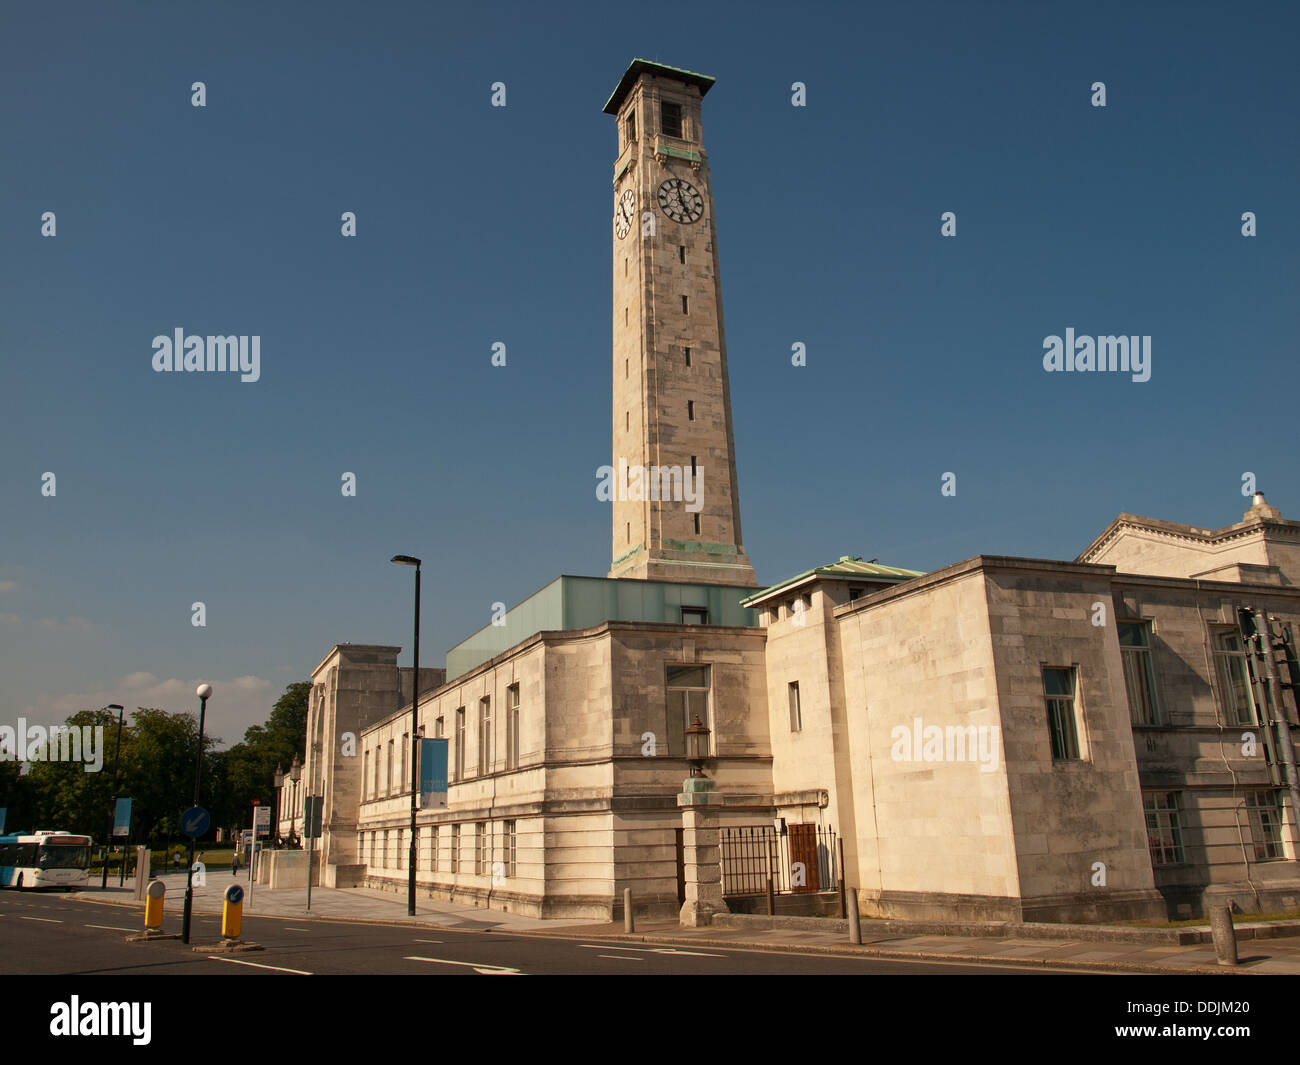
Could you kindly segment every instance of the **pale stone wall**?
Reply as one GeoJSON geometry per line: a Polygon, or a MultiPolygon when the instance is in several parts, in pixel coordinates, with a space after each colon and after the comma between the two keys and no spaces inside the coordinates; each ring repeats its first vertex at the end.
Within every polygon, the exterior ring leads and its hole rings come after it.
{"type": "Polygon", "coordinates": [[[1124,528],[1117,536],[1088,559],[1090,563],[1114,566],[1119,572],[1151,574],[1175,577],[1187,577],[1233,563],[1269,565],[1268,553],[1262,537],[1248,537],[1215,544],[1146,529],[1124,528]]]}
{"type": "Polygon", "coordinates": [[[1153,885],[1129,711],[1115,624],[1093,625],[1095,603],[1110,604],[1110,574],[1105,569],[1025,560],[992,560],[985,567],[985,584],[998,684],[1005,755],[1021,890],[1025,898],[1057,896],[1084,907],[1115,893],[1151,893],[1153,885]],[[1045,666],[1075,666],[1077,675],[1076,716],[1080,759],[1061,761],[1053,760],[1041,669],[1045,666]]]}
{"type": "Polygon", "coordinates": [[[968,571],[946,580],[919,578],[884,600],[875,595],[837,611],[845,668],[845,688],[853,773],[859,883],[870,898],[886,893],[942,893],[1008,899],[1018,896],[1020,888],[1005,762],[999,741],[996,771],[981,772],[978,762],[895,760],[895,725],[912,734],[914,717],[926,725],[999,726],[998,697],[982,574],[968,564],[968,571]]]}
{"type": "MultiPolygon", "coordinates": [[[[422,893],[542,916],[584,916],[606,920],[620,908],[622,887],[632,887],[639,906],[676,913],[676,829],[681,823],[676,801],[688,764],[666,751],[643,757],[643,733],[663,735],[666,709],[665,670],[668,664],[707,664],[711,667],[712,711],[719,758],[710,768],[734,798],[762,805],[762,813],[744,815],[744,824],[770,817],[770,767],[763,673],[764,634],[757,629],[611,623],[586,631],[539,634],[423,699],[419,714],[429,736],[440,713],[453,740],[456,708],[466,707],[466,775],[451,782],[447,811],[419,811],[421,856],[416,875],[422,893]],[[517,822],[517,874],[496,881],[464,866],[450,873],[451,826],[458,823],[469,855],[477,822],[490,824],[494,861],[502,860],[503,821],[517,822]],[[521,769],[504,768],[505,689],[520,683],[521,769]],[[493,699],[494,755],[490,774],[479,774],[478,703],[485,694],[493,699]],[[439,826],[440,868],[432,868],[430,833],[439,826]]],[[[389,832],[388,861],[367,868],[366,883],[396,891],[405,890],[405,836],[401,857],[396,854],[398,833],[408,831],[410,799],[403,780],[390,792],[368,797],[361,806],[362,861],[369,866],[370,834],[389,832]]],[[[398,759],[410,718],[402,711],[364,731],[360,747],[375,754],[393,740],[398,759]]]]}

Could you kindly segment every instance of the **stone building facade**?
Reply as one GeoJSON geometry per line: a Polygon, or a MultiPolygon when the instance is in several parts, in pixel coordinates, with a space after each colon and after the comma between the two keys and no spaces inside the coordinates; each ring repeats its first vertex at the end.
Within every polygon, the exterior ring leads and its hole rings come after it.
{"type": "MultiPolygon", "coordinates": [[[[1257,495],[1240,523],[1214,530],[1122,514],[1072,562],[980,555],[927,574],[847,556],[759,590],[742,544],[710,184],[700,136],[700,102],[713,79],[636,60],[605,107],[620,123],[615,179],[613,448],[633,464],[719,468],[697,513],[679,499],[615,499],[610,577],[560,577],[449,651],[445,670],[421,670],[415,734],[448,740],[447,805],[417,812],[418,893],[535,915],[614,919],[628,887],[642,910],[707,920],[710,908],[751,905],[728,863],[742,833],[758,836],[773,860],[790,863],[794,851],[767,842],[781,835],[815,840],[830,860],[806,894],[846,882],[867,915],[1065,921],[1132,920],[1190,916],[1223,899],[1250,911],[1293,909],[1300,898],[1294,646],[1300,618],[1300,527],[1257,495]],[[693,779],[684,741],[696,718],[708,730],[707,784],[693,779]],[[700,199],[659,199],[665,181],[684,181],[700,199]]],[[[326,802],[320,866],[325,884],[406,890],[412,778],[412,676],[397,668],[398,647],[336,645],[314,670],[306,777],[326,802]]],[[[793,900],[798,878],[777,869],[793,900]]]]}

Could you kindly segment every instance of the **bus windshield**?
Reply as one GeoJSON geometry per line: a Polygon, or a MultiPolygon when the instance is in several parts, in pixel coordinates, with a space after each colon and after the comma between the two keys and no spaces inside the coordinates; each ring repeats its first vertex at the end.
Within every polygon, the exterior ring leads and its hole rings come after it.
{"type": "Polygon", "coordinates": [[[55,845],[45,844],[40,847],[38,861],[41,868],[50,869],[84,869],[89,867],[89,848],[82,845],[55,845]]]}

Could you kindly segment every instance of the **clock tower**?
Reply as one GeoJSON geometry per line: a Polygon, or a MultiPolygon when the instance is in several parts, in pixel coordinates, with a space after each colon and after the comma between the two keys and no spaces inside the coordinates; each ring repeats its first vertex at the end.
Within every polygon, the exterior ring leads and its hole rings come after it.
{"type": "Polygon", "coordinates": [[[715,82],[711,77],[639,59],[633,61],[604,107],[618,124],[618,155],[614,170],[613,265],[613,528],[611,577],[753,586],[758,583],[742,542],[712,188],[702,137],[701,100],[715,82]]]}

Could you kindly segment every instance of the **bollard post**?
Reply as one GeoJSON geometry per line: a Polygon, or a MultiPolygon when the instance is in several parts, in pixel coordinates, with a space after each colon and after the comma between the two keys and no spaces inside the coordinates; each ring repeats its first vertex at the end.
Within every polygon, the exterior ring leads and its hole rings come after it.
{"type": "Polygon", "coordinates": [[[850,942],[861,946],[862,940],[860,918],[857,889],[851,886],[847,889],[848,899],[848,915],[850,942]]]}
{"type": "Polygon", "coordinates": [[[766,848],[766,868],[767,878],[766,882],[767,896],[767,910],[768,916],[775,916],[775,896],[772,865],[772,856],[770,848],[766,848]]]}
{"type": "Polygon", "coordinates": [[[625,933],[631,933],[635,931],[635,924],[632,903],[632,893],[630,888],[625,887],[623,893],[623,901],[624,929],[625,933]]]}
{"type": "Polygon", "coordinates": [[[846,885],[844,869],[844,853],[843,836],[837,838],[838,874],[838,887],[841,919],[847,917],[847,902],[846,885]]]}
{"type": "Polygon", "coordinates": [[[1234,966],[1238,964],[1237,944],[1230,906],[1218,906],[1211,909],[1211,931],[1218,964],[1225,966],[1234,966]]]}
{"type": "Polygon", "coordinates": [[[136,871],[134,897],[139,901],[144,901],[146,897],[146,890],[150,880],[149,856],[147,848],[143,846],[137,846],[136,871]]]}
{"type": "Polygon", "coordinates": [[[164,899],[166,888],[165,884],[160,880],[155,880],[149,883],[146,894],[145,921],[146,931],[160,931],[163,923],[164,899]]]}
{"type": "Polygon", "coordinates": [[[243,889],[237,884],[231,884],[225,891],[224,896],[222,922],[222,935],[224,939],[235,940],[239,938],[242,922],[243,889]]]}

